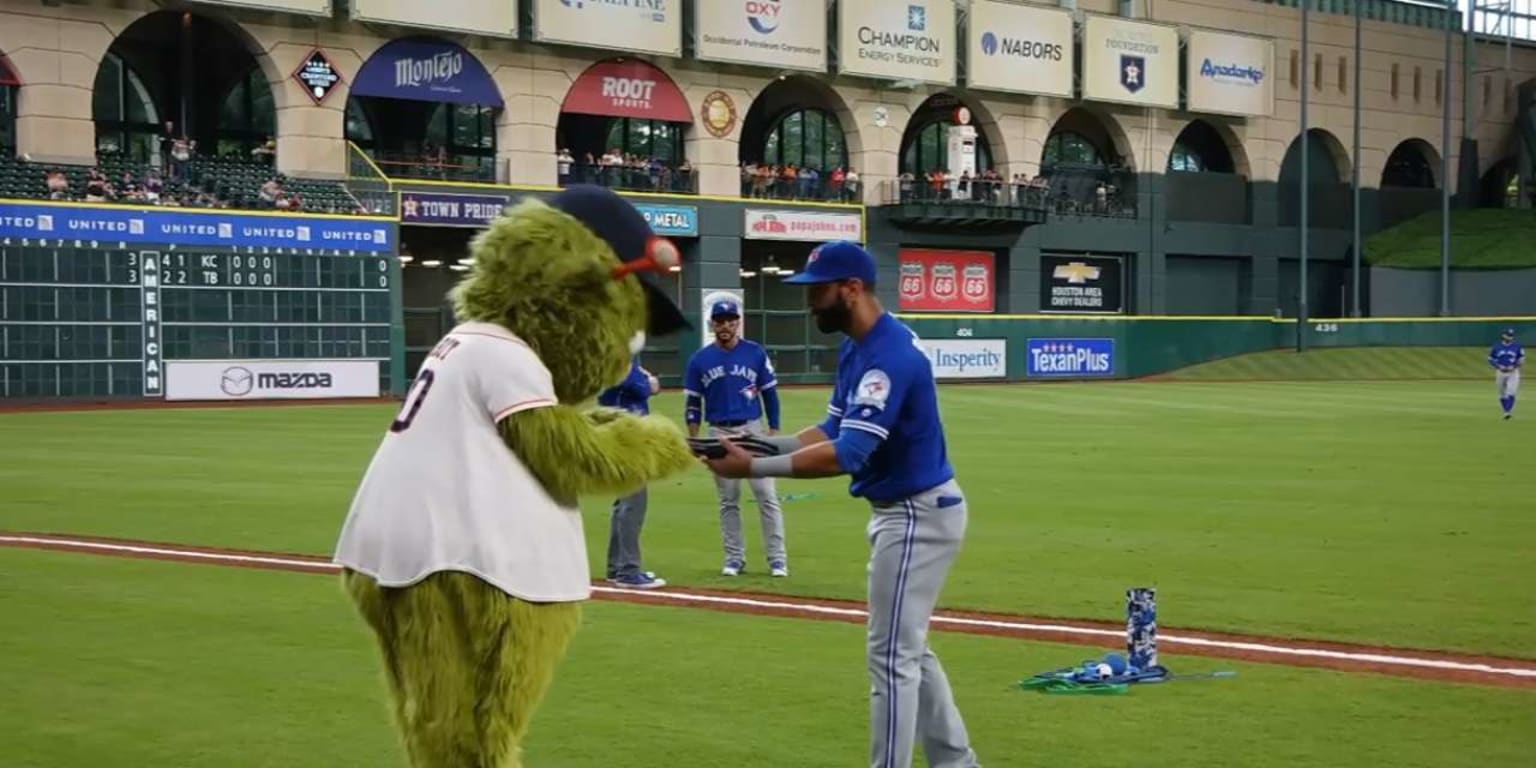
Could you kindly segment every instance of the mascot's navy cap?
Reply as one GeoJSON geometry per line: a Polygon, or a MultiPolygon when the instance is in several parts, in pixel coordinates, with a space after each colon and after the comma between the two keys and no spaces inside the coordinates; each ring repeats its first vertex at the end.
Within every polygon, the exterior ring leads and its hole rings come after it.
{"type": "MultiPolygon", "coordinates": [[[[552,206],[576,218],[611,247],[619,259],[627,264],[641,261],[649,255],[652,244],[657,238],[641,213],[629,202],[607,188],[593,185],[572,185],[546,201],[552,206]]],[[[647,270],[634,273],[646,290],[649,309],[648,335],[659,337],[692,327],[679,308],[656,283],[654,274],[647,270]]]]}

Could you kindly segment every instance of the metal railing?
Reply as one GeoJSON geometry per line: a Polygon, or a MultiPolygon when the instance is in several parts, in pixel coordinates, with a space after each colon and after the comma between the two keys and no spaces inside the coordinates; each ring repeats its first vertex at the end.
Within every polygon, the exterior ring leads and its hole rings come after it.
{"type": "Polygon", "coordinates": [[[562,187],[571,184],[594,184],[621,191],[648,192],[664,194],[698,195],[699,174],[696,169],[676,169],[666,166],[633,166],[572,163],[564,168],[557,168],[559,182],[562,187]]]}
{"type": "Polygon", "coordinates": [[[390,178],[442,181],[496,182],[496,158],[489,155],[448,155],[441,158],[431,158],[398,151],[368,150],[367,154],[374,165],[390,178]]]}
{"type": "Polygon", "coordinates": [[[791,200],[823,202],[860,203],[863,187],[862,179],[835,181],[828,176],[786,178],[782,177],[749,175],[743,173],[740,185],[742,198],[754,199],[791,200]]]}
{"type": "Polygon", "coordinates": [[[897,179],[882,182],[882,196],[885,204],[919,203],[971,207],[998,207],[1046,210],[1050,202],[1050,190],[1045,187],[1032,185],[1027,182],[1013,182],[997,180],[972,180],[964,183],[956,178],[941,184],[919,179],[897,179]]]}
{"type": "Polygon", "coordinates": [[[362,149],[352,142],[347,141],[348,169],[345,187],[352,197],[357,200],[361,207],[371,213],[389,215],[395,213],[395,197],[390,179],[385,174],[362,149]]]}

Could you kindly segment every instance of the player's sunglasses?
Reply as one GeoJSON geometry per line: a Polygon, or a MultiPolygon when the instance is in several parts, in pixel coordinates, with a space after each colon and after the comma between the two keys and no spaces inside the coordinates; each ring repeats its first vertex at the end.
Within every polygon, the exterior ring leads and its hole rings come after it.
{"type": "Polygon", "coordinates": [[[642,257],[619,265],[613,269],[612,275],[615,280],[620,280],[631,274],[645,272],[667,273],[681,263],[681,252],[669,239],[653,235],[647,243],[642,257]]]}

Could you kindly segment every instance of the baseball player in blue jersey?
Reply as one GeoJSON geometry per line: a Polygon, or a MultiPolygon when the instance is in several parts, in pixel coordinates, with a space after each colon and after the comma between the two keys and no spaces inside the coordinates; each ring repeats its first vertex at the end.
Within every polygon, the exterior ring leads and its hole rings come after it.
{"type": "MultiPolygon", "coordinates": [[[[763,346],[740,337],[741,309],[735,301],[725,300],[714,303],[710,309],[711,327],[716,342],[699,350],[689,359],[684,379],[686,421],[690,436],[697,436],[703,422],[708,424],[710,436],[762,435],[761,421],[766,411],[769,436],[777,435],[780,425],[780,408],[774,371],[763,346]]],[[[773,479],[755,478],[748,481],[758,505],[769,572],[774,577],[789,576],[782,510],[773,479]]],[[[745,544],[742,531],[740,504],[740,479],[716,478],[724,556],[723,576],[737,576],[745,570],[745,544]]]]}
{"type": "Polygon", "coordinates": [[[703,459],[718,476],[814,478],[851,475],[850,495],[866,499],[873,509],[868,531],[871,547],[868,582],[867,660],[871,681],[871,765],[875,768],[909,768],[918,741],[933,768],[970,768],[979,764],[942,666],[927,644],[928,623],[967,526],[967,503],[948,460],[933,371],[914,331],[884,310],[874,293],[877,271],[873,258],[858,244],[835,241],[813,250],[805,269],[785,282],[807,285],[810,310],[823,333],[843,332],[836,382],[825,422],[794,435],[752,440],[760,452],[749,452],[728,439],[721,442],[723,457],[703,459]]]}
{"type": "MultiPolygon", "coordinates": [[[[607,579],[617,587],[636,589],[653,589],[665,586],[666,581],[641,568],[640,534],[646,515],[648,503],[648,488],[642,488],[629,496],[615,501],[611,514],[610,535],[607,556],[607,579]]],[[[639,365],[638,357],[633,360],[629,375],[622,383],[602,393],[598,399],[599,405],[623,409],[639,415],[649,414],[649,399],[660,390],[659,379],[639,365]]]]}
{"type": "Polygon", "coordinates": [[[1511,419],[1520,382],[1520,373],[1525,355],[1522,345],[1515,341],[1515,332],[1513,328],[1506,328],[1503,333],[1499,342],[1494,344],[1489,355],[1488,362],[1496,371],[1496,381],[1505,420],[1511,419]]]}

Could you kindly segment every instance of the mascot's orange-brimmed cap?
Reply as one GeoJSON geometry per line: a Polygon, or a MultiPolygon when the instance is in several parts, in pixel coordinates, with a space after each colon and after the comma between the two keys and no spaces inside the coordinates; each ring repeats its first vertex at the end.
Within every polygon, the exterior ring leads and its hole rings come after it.
{"type": "Polygon", "coordinates": [[[548,200],[548,204],[575,218],[608,244],[625,266],[622,274],[634,274],[641,282],[647,294],[649,315],[647,336],[660,337],[692,327],[676,304],[658,284],[656,273],[671,266],[667,257],[657,257],[662,253],[670,253],[670,260],[675,263],[677,251],[676,246],[656,235],[638,210],[626,200],[607,188],[593,185],[572,185],[548,200]]]}

